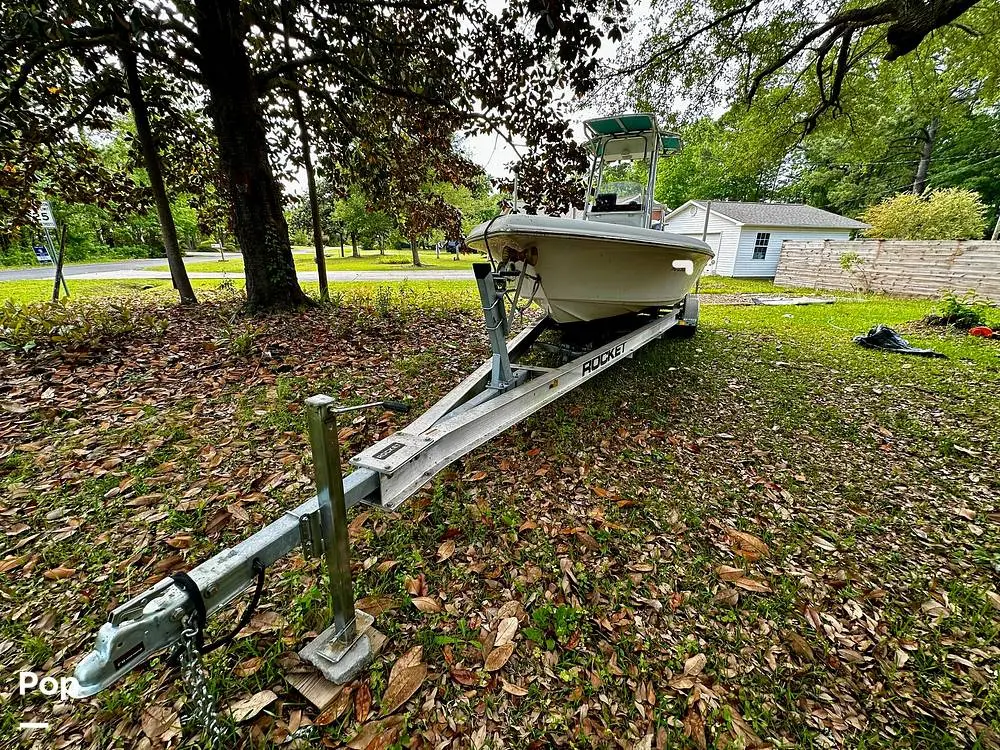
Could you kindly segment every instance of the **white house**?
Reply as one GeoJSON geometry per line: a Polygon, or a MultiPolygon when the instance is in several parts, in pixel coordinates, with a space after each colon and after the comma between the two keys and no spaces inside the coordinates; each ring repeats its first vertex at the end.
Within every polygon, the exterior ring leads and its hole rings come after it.
{"type": "MultiPolygon", "coordinates": [[[[741,277],[774,278],[784,240],[848,240],[854,231],[868,228],[867,224],[804,204],[783,204],[712,201],[710,205],[706,241],[716,251],[716,258],[704,273],[741,277]]],[[[663,230],[701,239],[705,224],[707,201],[691,200],[669,213],[664,220],[663,230]]]]}

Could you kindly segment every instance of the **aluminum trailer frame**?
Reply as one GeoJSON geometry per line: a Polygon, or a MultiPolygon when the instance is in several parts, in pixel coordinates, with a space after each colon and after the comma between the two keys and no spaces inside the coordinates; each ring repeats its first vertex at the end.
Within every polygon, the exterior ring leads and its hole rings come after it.
{"type": "MultiPolygon", "coordinates": [[[[546,318],[506,342],[510,322],[503,298],[508,279],[494,274],[489,264],[474,265],[493,356],[411,424],[351,458],[355,471],[341,475],[335,409],[331,398],[317,395],[306,400],[311,445],[316,468],[317,496],[291,510],[239,544],[224,550],[188,572],[204,598],[206,614],[212,616],[254,584],[260,563],[267,567],[299,547],[307,557],[326,557],[333,624],[300,652],[331,680],[342,683],[354,678],[372,657],[366,635],[373,618],[355,610],[345,512],[360,503],[393,511],[444,467],[616,363],[629,357],[676,326],[687,327],[691,333],[697,324],[697,298],[691,294],[681,306],[641,317],[642,325],[609,342],[582,353],[560,367],[541,367],[518,363],[552,324],[546,318]]],[[[77,698],[96,694],[155,655],[181,642],[196,604],[168,576],[138,596],[113,610],[97,634],[95,646],[76,666],[77,698]]]]}

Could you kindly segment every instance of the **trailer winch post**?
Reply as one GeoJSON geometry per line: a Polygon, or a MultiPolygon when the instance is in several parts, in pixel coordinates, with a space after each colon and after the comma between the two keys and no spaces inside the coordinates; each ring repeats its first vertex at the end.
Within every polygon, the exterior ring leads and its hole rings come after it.
{"type": "Polygon", "coordinates": [[[490,382],[488,387],[495,390],[505,390],[513,385],[514,377],[507,346],[506,337],[509,332],[509,322],[502,296],[498,293],[497,282],[499,277],[500,283],[506,284],[506,280],[493,274],[491,265],[487,263],[474,263],[473,267],[483,310],[492,353],[492,365],[490,382]]]}
{"type": "Polygon", "coordinates": [[[317,517],[304,516],[300,518],[304,551],[313,555],[321,554],[327,568],[331,625],[300,652],[300,656],[318,668],[328,680],[342,684],[352,679],[371,661],[372,651],[367,632],[373,623],[373,618],[355,609],[343,476],[341,472],[336,411],[333,399],[323,394],[306,399],[307,419],[316,477],[317,517]]]}

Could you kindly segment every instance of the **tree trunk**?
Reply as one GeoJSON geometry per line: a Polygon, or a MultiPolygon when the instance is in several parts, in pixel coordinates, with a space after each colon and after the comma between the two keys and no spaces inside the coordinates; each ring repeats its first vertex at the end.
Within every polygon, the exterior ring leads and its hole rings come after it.
{"type": "Polygon", "coordinates": [[[414,237],[410,239],[413,266],[421,266],[421,262],[416,238],[414,237]]]}
{"type": "Polygon", "coordinates": [[[258,92],[244,45],[247,23],[241,13],[239,0],[195,0],[199,62],[203,82],[209,94],[208,110],[217,136],[221,169],[231,196],[230,210],[234,231],[244,259],[248,306],[253,312],[301,306],[310,302],[301,289],[296,276],[287,224],[283,214],[281,189],[273,173],[258,92]]]}
{"type": "Polygon", "coordinates": [[[351,234],[352,254],[353,257],[360,258],[361,256],[357,242],[356,234],[352,232],[351,234]]]}
{"type": "Polygon", "coordinates": [[[136,130],[155,203],[163,243],[173,284],[178,293],[182,304],[196,304],[197,299],[190,282],[180,251],[176,229],[162,174],[159,154],[152,134],[146,101],[142,92],[136,56],[128,41],[120,49],[119,56],[125,72],[129,102],[135,123],[136,130]]]}
{"type": "MultiPolygon", "coordinates": [[[[300,91],[295,90],[292,95],[292,104],[298,127],[304,167],[306,174],[312,222],[312,232],[321,301],[329,302],[329,294],[322,228],[320,221],[319,199],[317,194],[314,169],[311,153],[310,137],[300,91]]],[[[282,3],[282,13],[284,29],[284,47],[287,60],[292,60],[292,55],[288,33],[288,27],[290,23],[290,14],[286,3],[282,3]]]]}
{"type": "Polygon", "coordinates": [[[998,214],[997,221],[991,236],[991,241],[996,241],[1000,235],[1000,210],[998,210],[998,214]]]}
{"type": "Polygon", "coordinates": [[[917,168],[912,190],[913,195],[922,195],[926,189],[929,166],[932,153],[939,124],[938,118],[934,117],[928,125],[924,129],[920,151],[920,159],[917,168]]]}
{"type": "Polygon", "coordinates": [[[312,230],[319,284],[320,298],[324,301],[329,301],[328,282],[318,196],[316,188],[314,169],[310,149],[310,139],[300,95],[296,90],[293,102],[299,129],[308,189],[312,221],[312,230]]]}

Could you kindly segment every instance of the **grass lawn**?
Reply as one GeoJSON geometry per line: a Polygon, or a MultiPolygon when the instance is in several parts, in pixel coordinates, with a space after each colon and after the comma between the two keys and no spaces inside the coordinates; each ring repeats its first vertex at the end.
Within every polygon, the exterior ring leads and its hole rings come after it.
{"type": "MultiPolygon", "coordinates": [[[[394,514],[354,509],[351,527],[356,593],[389,638],[385,652],[323,720],[311,747],[340,745],[366,728],[398,746],[587,747],[991,748],[1000,740],[1000,426],[995,417],[1000,345],[915,324],[932,303],[875,298],[810,308],[705,306],[696,338],[661,341],[611,369],[458,462],[394,514]],[[379,724],[392,664],[418,645],[428,674],[401,712],[379,724]],[[879,321],[899,327],[915,344],[944,351],[949,359],[930,360],[866,351],[850,339],[879,321]],[[517,622],[505,663],[492,643],[517,622]]],[[[146,299],[152,313],[96,350],[0,352],[6,384],[0,420],[0,506],[7,541],[0,557],[0,660],[7,674],[32,668],[63,677],[87,648],[108,610],[174,570],[186,569],[252,533],[310,495],[312,474],[301,401],[320,391],[345,402],[409,398],[419,414],[488,355],[473,285],[337,285],[336,306],[248,321],[238,317],[236,295],[221,292],[192,310],[146,299]]],[[[263,714],[231,729],[226,748],[281,747],[290,723],[317,721],[318,713],[282,680],[296,650],[325,624],[317,565],[294,554],[271,567],[260,609],[242,638],[205,658],[222,707],[268,688],[279,695],[263,714]]],[[[40,695],[14,696],[0,708],[0,737],[14,737],[18,721],[51,721],[45,741],[64,747],[132,748],[188,712],[173,673],[159,660],[99,695],[59,709],[40,695]]],[[[344,460],[405,422],[400,415],[365,412],[341,430],[344,460]]]]}
{"type": "MultiPolygon", "coordinates": [[[[469,303],[478,298],[474,281],[406,279],[392,282],[329,282],[332,299],[338,304],[359,300],[383,304],[387,295],[390,302],[412,303],[424,307],[437,307],[469,303]]],[[[71,299],[91,300],[120,298],[125,299],[170,302],[177,298],[168,280],[70,280],[71,299]]],[[[19,305],[51,300],[52,282],[47,280],[24,281],[0,282],[0,304],[9,301],[19,305]]],[[[244,280],[191,279],[196,292],[212,293],[217,290],[242,290],[246,284],[244,280]]],[[[301,282],[302,288],[313,297],[318,298],[318,282],[301,282]]]]}
{"type": "MultiPolygon", "coordinates": [[[[476,255],[462,255],[457,262],[452,256],[443,253],[438,259],[433,252],[421,253],[421,266],[413,266],[410,252],[382,255],[365,251],[360,258],[351,257],[349,249],[347,257],[342,258],[334,251],[329,250],[326,259],[328,271],[411,271],[434,270],[461,270],[471,268],[472,263],[481,261],[483,257],[476,255]]],[[[242,273],[244,269],[242,256],[226,258],[228,259],[188,263],[187,268],[192,272],[216,273],[229,272],[242,273]]],[[[316,271],[315,258],[310,255],[298,253],[293,255],[297,271],[316,271]]],[[[169,270],[168,266],[162,265],[150,269],[165,271],[169,270]]]]}
{"type": "MultiPolygon", "coordinates": [[[[390,282],[329,282],[334,296],[339,292],[345,299],[370,296],[378,289],[384,288],[413,290],[417,297],[432,305],[436,294],[447,296],[460,292],[461,299],[473,301],[477,298],[474,281],[402,279],[390,282]]],[[[168,302],[175,297],[170,282],[162,279],[138,280],[75,280],[70,278],[71,298],[89,299],[120,296],[156,299],[168,302]]],[[[746,279],[712,276],[703,278],[699,289],[708,304],[713,301],[711,295],[794,294],[821,294],[825,296],[845,296],[843,292],[831,292],[779,287],[766,280],[746,279]]],[[[9,300],[17,304],[46,301],[51,298],[52,284],[51,280],[0,281],[0,303],[9,300]]],[[[244,289],[245,281],[239,278],[228,280],[206,279],[191,279],[195,290],[211,290],[221,288],[244,289]]],[[[314,296],[318,296],[318,284],[314,282],[301,282],[302,288],[314,296]]]]}

